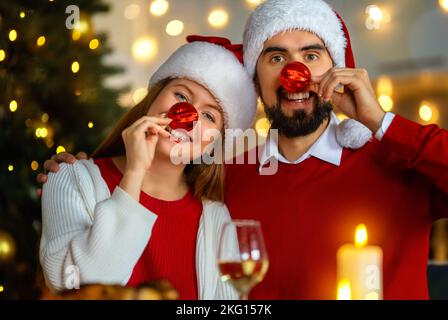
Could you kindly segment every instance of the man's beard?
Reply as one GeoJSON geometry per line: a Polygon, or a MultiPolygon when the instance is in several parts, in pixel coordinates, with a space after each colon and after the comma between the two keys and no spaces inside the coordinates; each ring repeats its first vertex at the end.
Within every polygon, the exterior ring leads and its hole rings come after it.
{"type": "MultiPolygon", "coordinates": [[[[281,134],[288,138],[292,138],[306,136],[316,131],[326,119],[328,119],[333,108],[331,102],[324,102],[321,98],[316,95],[317,99],[317,104],[313,112],[309,115],[303,110],[294,110],[293,116],[289,116],[283,113],[280,103],[274,106],[268,107],[264,103],[264,110],[271,125],[271,129],[277,129],[279,134],[281,134]]],[[[281,101],[280,93],[277,96],[277,101],[281,101]]]]}

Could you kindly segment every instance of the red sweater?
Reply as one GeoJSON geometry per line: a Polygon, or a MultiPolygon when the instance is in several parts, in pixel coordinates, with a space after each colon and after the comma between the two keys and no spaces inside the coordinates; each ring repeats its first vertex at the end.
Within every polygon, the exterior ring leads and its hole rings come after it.
{"type": "Polygon", "coordinates": [[[448,133],[435,126],[422,127],[397,115],[381,142],[375,140],[357,151],[344,149],[340,167],[312,157],[297,165],[280,163],[277,174],[269,176],[259,176],[258,165],[227,165],[226,201],[233,219],[251,218],[260,220],[265,238],[270,264],[265,280],[251,292],[251,299],[336,299],[336,251],[342,244],[353,243],[355,227],[361,223],[366,224],[369,234],[369,243],[381,246],[384,254],[383,267],[383,287],[385,299],[428,299],[427,266],[431,223],[439,218],[448,217],[448,133]]]}
{"type": "MultiPolygon", "coordinates": [[[[194,198],[189,191],[184,198],[176,201],[165,201],[154,198],[143,192],[140,197],[140,203],[158,216],[157,220],[153,228],[151,237],[149,242],[133,270],[131,277],[128,282],[128,286],[136,286],[151,281],[164,279],[169,281],[179,293],[179,298],[183,300],[196,300],[198,297],[195,256],[196,248],[196,242],[200,218],[202,213],[202,203],[194,198]]],[[[95,163],[99,166],[103,178],[106,182],[111,193],[120,182],[122,178],[122,174],[109,157],[102,159],[95,159],[95,163]]]]}

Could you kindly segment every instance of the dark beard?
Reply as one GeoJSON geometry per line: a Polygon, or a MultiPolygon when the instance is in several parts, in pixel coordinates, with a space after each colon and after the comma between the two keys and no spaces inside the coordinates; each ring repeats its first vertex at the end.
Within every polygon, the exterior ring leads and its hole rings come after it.
{"type": "MultiPolygon", "coordinates": [[[[268,107],[264,103],[264,110],[271,125],[271,129],[277,129],[279,134],[281,134],[288,138],[292,138],[306,136],[316,131],[326,119],[328,119],[333,108],[330,102],[325,102],[318,96],[318,101],[316,107],[311,115],[309,115],[303,110],[295,110],[292,116],[288,116],[283,113],[281,109],[280,103],[272,107],[268,107]]],[[[280,95],[277,95],[277,101],[281,101],[280,95]]]]}

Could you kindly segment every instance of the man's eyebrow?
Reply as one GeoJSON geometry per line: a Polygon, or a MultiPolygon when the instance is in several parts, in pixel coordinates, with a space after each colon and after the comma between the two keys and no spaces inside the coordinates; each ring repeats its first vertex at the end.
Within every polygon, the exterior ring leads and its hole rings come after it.
{"type": "Polygon", "coordinates": [[[316,43],[317,44],[313,44],[302,47],[299,51],[303,52],[304,51],[314,50],[323,51],[325,50],[325,47],[323,45],[316,43]]]}
{"type": "Polygon", "coordinates": [[[288,50],[284,48],[280,47],[272,46],[271,47],[267,47],[267,48],[263,50],[262,55],[265,55],[272,52],[288,52],[288,50]]]}

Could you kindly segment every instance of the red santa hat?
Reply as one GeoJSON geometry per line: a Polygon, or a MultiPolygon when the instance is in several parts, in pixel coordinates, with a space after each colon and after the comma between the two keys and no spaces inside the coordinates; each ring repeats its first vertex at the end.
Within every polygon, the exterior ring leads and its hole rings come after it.
{"type": "Polygon", "coordinates": [[[292,30],[302,30],[311,32],[318,36],[324,43],[331,56],[336,67],[343,67],[354,68],[355,64],[348,31],[345,24],[340,16],[325,2],[321,0],[268,0],[261,5],[257,7],[250,17],[246,25],[244,36],[244,59],[245,65],[252,78],[255,73],[257,61],[262,51],[265,41],[282,32],[292,30]]]}
{"type": "MultiPolygon", "coordinates": [[[[244,57],[245,66],[250,76],[254,78],[256,70],[256,64],[266,41],[281,32],[293,30],[302,30],[310,32],[318,36],[324,43],[336,67],[356,68],[348,30],[342,18],[324,0],[267,0],[255,9],[249,18],[243,35],[244,57]]],[[[338,127],[337,134],[338,141],[342,146],[354,149],[362,147],[371,137],[371,131],[356,120],[346,120],[338,127]]]]}
{"type": "Polygon", "coordinates": [[[149,87],[164,79],[185,78],[196,82],[207,88],[220,104],[223,109],[227,129],[246,129],[251,126],[255,117],[257,108],[257,96],[253,82],[243,66],[243,52],[241,44],[232,44],[229,39],[217,37],[206,37],[193,35],[187,37],[188,43],[177,49],[158,69],[149,80],[149,87]]]}

